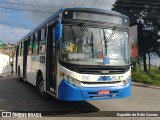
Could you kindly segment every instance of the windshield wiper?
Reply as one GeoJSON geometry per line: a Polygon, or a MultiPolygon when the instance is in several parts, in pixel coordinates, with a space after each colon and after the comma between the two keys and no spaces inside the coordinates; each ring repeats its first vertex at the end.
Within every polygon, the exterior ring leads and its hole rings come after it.
{"type": "Polygon", "coordinates": [[[85,24],[86,23],[81,23],[79,24],[82,31],[85,36],[86,36],[87,40],[86,42],[88,43],[85,43],[92,47],[92,57],[94,60],[94,54],[93,45],[94,47],[93,38],[93,32],[89,33],[88,29],[85,24]],[[90,43],[87,41],[92,41],[90,43]]]}
{"type": "Polygon", "coordinates": [[[114,35],[117,29],[116,25],[112,30],[110,34],[109,34],[107,38],[104,30],[103,28],[103,33],[105,46],[106,56],[107,54],[107,43],[110,42],[110,41],[114,35]]]}

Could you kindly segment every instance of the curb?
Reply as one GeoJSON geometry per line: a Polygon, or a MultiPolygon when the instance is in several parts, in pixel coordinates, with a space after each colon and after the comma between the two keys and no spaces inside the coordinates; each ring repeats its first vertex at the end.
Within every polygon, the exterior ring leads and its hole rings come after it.
{"type": "Polygon", "coordinates": [[[145,87],[149,88],[160,89],[160,86],[153,85],[149,84],[142,83],[132,82],[133,87],[134,86],[145,87]]]}
{"type": "Polygon", "coordinates": [[[0,73],[0,78],[11,77],[15,77],[16,75],[17,74],[6,73],[2,73],[1,75],[0,73]]]}

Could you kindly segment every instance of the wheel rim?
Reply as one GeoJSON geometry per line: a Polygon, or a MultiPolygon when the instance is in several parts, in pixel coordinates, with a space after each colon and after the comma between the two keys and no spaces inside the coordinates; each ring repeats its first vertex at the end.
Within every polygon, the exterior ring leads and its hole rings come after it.
{"type": "Polygon", "coordinates": [[[39,90],[42,95],[44,92],[44,84],[42,80],[39,85],[39,90]]]}

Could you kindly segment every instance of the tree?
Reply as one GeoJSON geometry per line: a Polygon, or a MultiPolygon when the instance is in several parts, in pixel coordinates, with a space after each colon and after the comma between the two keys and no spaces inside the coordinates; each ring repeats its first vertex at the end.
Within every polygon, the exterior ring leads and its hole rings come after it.
{"type": "Polygon", "coordinates": [[[0,49],[2,46],[2,40],[0,40],[0,49]]]}
{"type": "Polygon", "coordinates": [[[133,0],[117,0],[113,6],[112,10],[119,12],[126,15],[130,18],[131,26],[134,25],[138,25],[138,39],[139,53],[143,58],[144,71],[147,71],[146,57],[146,53],[149,57],[149,64],[150,62],[150,53],[152,52],[156,52],[158,55],[160,52],[159,47],[156,45],[158,44],[157,40],[159,36],[157,34],[159,30],[160,26],[157,25],[159,19],[158,8],[160,11],[160,4],[156,4],[156,1],[150,0],[151,1],[145,0],[141,1],[133,0]]]}

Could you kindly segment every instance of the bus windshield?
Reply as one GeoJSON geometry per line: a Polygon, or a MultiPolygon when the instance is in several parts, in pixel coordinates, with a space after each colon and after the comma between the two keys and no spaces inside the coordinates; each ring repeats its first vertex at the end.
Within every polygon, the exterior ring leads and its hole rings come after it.
{"type": "Polygon", "coordinates": [[[107,37],[113,31],[110,29],[104,29],[87,27],[73,26],[63,26],[63,37],[61,43],[61,53],[60,57],[62,61],[81,65],[117,65],[115,66],[125,65],[129,63],[129,50],[128,37],[128,33],[123,31],[116,31],[112,37],[108,42],[105,41],[104,36],[107,37]]]}

